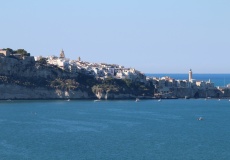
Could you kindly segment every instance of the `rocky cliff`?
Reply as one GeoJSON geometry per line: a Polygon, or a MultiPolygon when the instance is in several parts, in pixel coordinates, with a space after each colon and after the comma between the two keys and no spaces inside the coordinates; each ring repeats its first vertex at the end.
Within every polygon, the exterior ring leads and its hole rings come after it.
{"type": "MultiPolygon", "coordinates": [[[[33,57],[25,57],[22,59],[18,59],[14,57],[8,57],[0,56],[0,99],[65,99],[69,98],[74,99],[92,99],[96,98],[101,99],[132,99],[137,97],[148,98],[153,98],[154,96],[155,89],[153,85],[136,81],[132,81],[127,79],[118,79],[108,78],[104,80],[98,79],[98,80],[93,77],[80,73],[72,73],[61,69],[55,66],[45,64],[34,61],[33,57]]],[[[156,98],[206,98],[204,97],[221,98],[230,97],[230,89],[219,90],[215,88],[210,89],[188,88],[172,88],[169,93],[158,95],[155,94],[156,98]]]]}
{"type": "Polygon", "coordinates": [[[69,98],[74,99],[90,99],[94,98],[103,99],[127,99],[134,98],[140,95],[153,95],[153,87],[145,88],[147,87],[139,82],[133,82],[129,80],[124,80],[118,79],[108,78],[104,80],[98,79],[98,80],[91,76],[86,75],[81,73],[73,73],[66,71],[54,66],[41,63],[34,61],[33,57],[26,57],[23,59],[19,59],[12,57],[5,57],[1,56],[0,59],[0,99],[65,99],[69,98]]]}
{"type": "Polygon", "coordinates": [[[95,98],[95,96],[90,96],[86,91],[76,90],[72,90],[68,91],[57,89],[49,89],[41,87],[29,88],[17,85],[11,84],[1,84],[0,87],[0,99],[70,99],[68,98],[75,99],[86,99],[95,98]]]}
{"type": "Polygon", "coordinates": [[[63,70],[54,66],[52,66],[35,62],[33,57],[26,57],[23,59],[19,59],[12,57],[8,57],[0,56],[0,99],[64,99],[69,98],[80,99],[95,98],[96,96],[91,92],[89,88],[86,84],[85,80],[92,80],[92,77],[85,78],[84,75],[80,75],[76,73],[71,73],[63,70]]]}
{"type": "Polygon", "coordinates": [[[25,57],[23,60],[15,58],[0,56],[0,74],[12,77],[16,77],[35,78],[45,78],[54,79],[57,77],[75,77],[78,75],[71,74],[67,72],[65,72],[59,68],[52,66],[41,64],[37,62],[35,62],[33,57],[25,57]]]}
{"type": "Polygon", "coordinates": [[[226,88],[225,90],[220,90],[216,88],[205,89],[193,88],[173,88],[172,87],[171,92],[159,95],[156,95],[156,97],[161,98],[208,98],[206,97],[215,98],[229,98],[230,96],[230,90],[226,88]]]}
{"type": "Polygon", "coordinates": [[[193,98],[202,98],[211,97],[215,98],[222,97],[222,95],[220,91],[215,88],[206,90],[207,89],[202,89],[194,88],[196,89],[188,88],[178,88],[174,90],[173,93],[174,96],[180,98],[186,98],[184,97],[193,98]]]}

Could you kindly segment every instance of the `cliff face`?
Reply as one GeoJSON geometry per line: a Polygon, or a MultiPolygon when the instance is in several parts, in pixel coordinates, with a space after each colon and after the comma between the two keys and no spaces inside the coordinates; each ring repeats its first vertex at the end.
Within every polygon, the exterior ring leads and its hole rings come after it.
{"type": "MultiPolygon", "coordinates": [[[[69,90],[69,91],[58,89],[49,89],[41,87],[29,88],[13,84],[0,84],[0,99],[70,99],[97,99],[95,98],[102,99],[133,99],[137,97],[136,95],[127,93],[122,93],[118,92],[116,93],[107,91],[98,91],[95,95],[88,92],[84,90],[79,89],[75,90],[69,90]]],[[[202,90],[192,90],[194,91],[187,89],[178,89],[170,94],[166,94],[161,97],[162,98],[173,98],[171,97],[180,98],[185,98],[185,96],[189,98],[204,98],[208,97],[217,98],[225,98],[230,97],[230,90],[228,89],[227,89],[223,92],[220,91],[216,89],[206,91],[202,90]]],[[[143,96],[143,98],[150,98],[152,97],[143,96]]]]}
{"type": "Polygon", "coordinates": [[[102,91],[99,91],[95,94],[98,99],[132,99],[136,98],[136,96],[132,94],[124,93],[118,93],[102,91]]]}
{"type": "Polygon", "coordinates": [[[0,74],[3,75],[17,77],[36,78],[51,78],[71,76],[71,77],[75,77],[78,75],[69,74],[66,72],[64,72],[60,69],[49,66],[42,65],[38,63],[35,63],[33,57],[27,57],[23,60],[19,60],[15,58],[4,57],[0,56],[0,74]]]}
{"type": "Polygon", "coordinates": [[[14,58],[0,56],[0,99],[51,99],[70,98],[79,99],[96,98],[84,85],[80,85],[77,81],[78,77],[78,73],[72,73],[64,71],[62,69],[52,66],[41,64],[34,61],[33,57],[27,57],[23,60],[21,60],[14,58]]]}
{"type": "Polygon", "coordinates": [[[95,98],[94,96],[90,96],[86,91],[77,90],[73,91],[65,91],[57,89],[50,89],[38,87],[34,88],[29,88],[11,84],[9,85],[1,84],[0,87],[0,99],[65,99],[69,98],[74,99],[84,99],[95,98]]]}
{"type": "MultiPolygon", "coordinates": [[[[0,99],[65,99],[69,98],[76,99],[89,99],[93,98],[104,99],[132,99],[137,97],[150,98],[154,96],[154,92],[155,88],[153,86],[149,86],[139,82],[133,82],[127,79],[123,80],[113,79],[100,80],[96,80],[92,77],[78,73],[71,73],[63,70],[54,66],[47,65],[39,63],[34,61],[33,57],[27,57],[23,60],[19,60],[15,58],[6,57],[0,56],[0,99]]],[[[191,98],[200,98],[211,97],[215,98],[230,97],[230,90],[228,89],[223,90],[213,89],[204,90],[196,88],[172,88],[169,93],[158,95],[160,99],[161,98],[185,98],[185,96],[191,98]]]]}
{"type": "Polygon", "coordinates": [[[177,89],[177,91],[175,93],[176,96],[180,98],[184,98],[186,96],[192,98],[199,98],[214,97],[218,97],[222,95],[220,94],[219,90],[215,89],[204,90],[200,89],[194,89],[186,88],[184,89],[177,89]]]}
{"type": "Polygon", "coordinates": [[[171,98],[169,97],[184,98],[186,97],[191,98],[205,98],[209,97],[216,98],[221,98],[228,97],[230,96],[230,92],[225,91],[225,93],[215,88],[211,89],[207,89],[189,88],[173,88],[170,93],[162,95],[162,98],[171,98]]]}

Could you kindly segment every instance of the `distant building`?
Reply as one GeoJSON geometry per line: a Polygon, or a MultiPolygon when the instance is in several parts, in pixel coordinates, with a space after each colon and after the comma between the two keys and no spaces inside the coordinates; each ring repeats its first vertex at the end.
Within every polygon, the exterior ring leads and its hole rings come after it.
{"type": "Polygon", "coordinates": [[[206,82],[202,81],[196,81],[196,86],[200,88],[206,88],[206,82]]]}
{"type": "Polygon", "coordinates": [[[35,56],[34,59],[36,61],[40,60],[40,56],[35,56]]]}
{"type": "Polygon", "coordinates": [[[68,69],[69,65],[69,61],[64,59],[57,59],[56,63],[57,61],[57,66],[61,68],[62,69],[68,69]]]}
{"type": "Polygon", "coordinates": [[[192,70],[190,68],[189,75],[189,82],[193,81],[192,80],[192,70]]]}
{"type": "Polygon", "coordinates": [[[0,55],[6,56],[10,56],[11,52],[7,50],[0,49],[0,55]]]}
{"type": "Polygon", "coordinates": [[[108,68],[108,72],[113,76],[115,75],[115,69],[113,68],[108,68]]]}
{"type": "Polygon", "coordinates": [[[65,55],[63,49],[62,49],[60,53],[60,58],[65,58],[65,55]]]}

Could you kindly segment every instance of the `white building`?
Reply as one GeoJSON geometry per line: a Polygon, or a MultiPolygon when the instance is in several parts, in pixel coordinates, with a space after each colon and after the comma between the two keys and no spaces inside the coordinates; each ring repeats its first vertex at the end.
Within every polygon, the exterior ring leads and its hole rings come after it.
{"type": "Polygon", "coordinates": [[[0,49],[0,55],[6,56],[10,56],[11,52],[7,50],[0,49]]]}
{"type": "Polygon", "coordinates": [[[44,57],[40,56],[35,56],[34,59],[36,61],[38,61],[42,59],[44,57]]]}

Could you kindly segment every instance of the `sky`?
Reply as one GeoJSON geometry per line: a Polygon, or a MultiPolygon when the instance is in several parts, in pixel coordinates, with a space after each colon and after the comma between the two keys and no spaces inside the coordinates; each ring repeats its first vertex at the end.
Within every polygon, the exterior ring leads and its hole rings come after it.
{"type": "Polygon", "coordinates": [[[0,0],[0,18],[1,22],[0,29],[0,48],[25,49],[33,56],[47,56],[54,55],[58,56],[62,48],[67,58],[77,60],[80,56],[82,61],[101,63],[116,64],[134,68],[144,73],[188,73],[189,69],[193,69],[193,73],[229,73],[230,63],[229,64],[230,42],[230,0],[64,0],[41,0],[37,1],[25,0],[0,0]]]}

